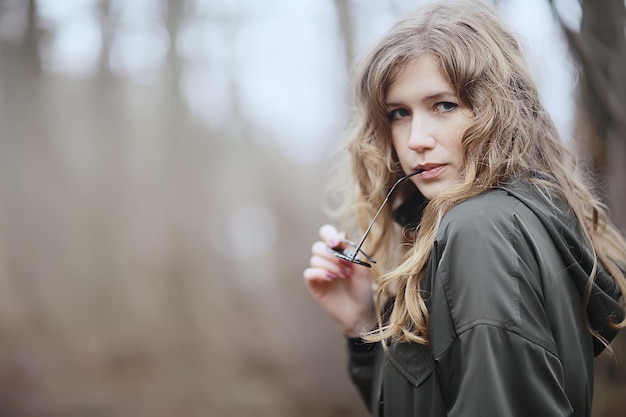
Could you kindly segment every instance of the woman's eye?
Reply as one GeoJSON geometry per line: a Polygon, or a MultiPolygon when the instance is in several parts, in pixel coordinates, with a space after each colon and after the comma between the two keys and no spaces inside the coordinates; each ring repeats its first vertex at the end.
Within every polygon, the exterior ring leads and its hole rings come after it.
{"type": "Polygon", "coordinates": [[[405,117],[410,116],[410,114],[407,109],[403,109],[399,108],[401,109],[395,109],[389,112],[388,114],[388,118],[390,121],[394,120],[398,120],[405,117]]]}
{"type": "Polygon", "coordinates": [[[436,111],[441,112],[449,112],[457,108],[458,106],[457,104],[450,102],[440,102],[435,105],[436,111]]]}

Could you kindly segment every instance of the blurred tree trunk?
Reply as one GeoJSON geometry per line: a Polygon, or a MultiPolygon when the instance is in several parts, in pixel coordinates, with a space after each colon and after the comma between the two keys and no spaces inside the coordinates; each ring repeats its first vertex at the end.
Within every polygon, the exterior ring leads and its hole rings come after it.
{"type": "MultiPolygon", "coordinates": [[[[622,232],[626,232],[626,194],[624,190],[626,183],[626,91],[626,37],[625,33],[626,17],[626,8],[623,0],[583,0],[581,29],[579,33],[563,26],[570,48],[579,64],[581,72],[576,134],[583,156],[587,158],[603,197],[611,212],[613,221],[622,232]]],[[[623,394],[626,388],[626,377],[622,368],[618,373],[616,362],[623,365],[626,355],[626,332],[622,331],[613,344],[615,359],[604,356],[597,361],[596,374],[596,385],[593,415],[599,417],[623,415],[623,411],[626,407],[626,398],[623,394]]]]}
{"type": "Polygon", "coordinates": [[[354,34],[353,22],[351,8],[349,0],[334,0],[338,23],[339,28],[340,38],[342,40],[344,52],[344,63],[347,74],[349,73],[353,66],[355,57],[354,34]]]}
{"type": "Polygon", "coordinates": [[[23,36],[18,40],[0,42],[0,58],[3,64],[0,72],[2,91],[0,110],[2,111],[2,139],[0,143],[0,193],[4,200],[0,202],[3,223],[0,227],[3,239],[7,242],[17,239],[18,244],[3,244],[5,250],[3,270],[7,275],[1,278],[10,289],[9,294],[3,294],[3,298],[7,296],[22,314],[41,326],[40,295],[33,270],[19,260],[19,255],[25,247],[31,244],[24,235],[28,230],[20,230],[20,225],[8,221],[14,214],[23,210],[28,204],[24,191],[33,189],[36,185],[37,178],[45,169],[44,155],[49,153],[49,142],[44,140],[43,133],[37,124],[23,121],[28,120],[38,120],[41,113],[40,66],[38,51],[38,45],[40,34],[37,23],[36,0],[28,0],[25,6],[27,10],[26,25],[23,36]],[[25,156],[31,154],[37,155],[37,161],[31,165],[31,169],[24,163],[25,156]]]}
{"type": "Polygon", "coordinates": [[[626,79],[624,73],[626,66],[626,38],[625,34],[626,10],[624,2],[620,0],[584,0],[582,4],[583,11],[580,34],[563,25],[570,47],[581,68],[580,93],[578,111],[577,136],[581,139],[583,153],[590,158],[591,167],[596,176],[597,182],[603,186],[604,197],[611,210],[615,222],[622,231],[626,232],[626,194],[623,190],[626,179],[626,109],[626,79]]]}
{"type": "MultiPolygon", "coordinates": [[[[343,45],[344,69],[346,74],[351,74],[354,69],[356,58],[355,34],[354,19],[350,0],[334,0],[340,39],[343,45]]],[[[346,92],[346,102],[351,104],[354,99],[354,97],[349,89],[346,92]]]]}

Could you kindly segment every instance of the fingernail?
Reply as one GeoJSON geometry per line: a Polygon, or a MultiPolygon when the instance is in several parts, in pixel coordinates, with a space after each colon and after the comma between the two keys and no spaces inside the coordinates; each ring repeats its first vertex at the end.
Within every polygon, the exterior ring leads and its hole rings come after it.
{"type": "Polygon", "coordinates": [[[352,269],[350,268],[342,268],[342,271],[343,275],[347,277],[351,277],[353,273],[352,269]]]}
{"type": "Polygon", "coordinates": [[[330,271],[327,271],[326,275],[328,278],[333,279],[333,280],[338,278],[338,275],[330,271]]]}
{"type": "Polygon", "coordinates": [[[353,263],[347,260],[341,258],[340,257],[339,262],[346,267],[351,268],[351,267],[353,264],[353,263]]]}
{"type": "Polygon", "coordinates": [[[331,239],[329,243],[330,243],[330,247],[333,248],[337,247],[339,245],[339,241],[338,240],[333,238],[334,239],[331,239]]]}

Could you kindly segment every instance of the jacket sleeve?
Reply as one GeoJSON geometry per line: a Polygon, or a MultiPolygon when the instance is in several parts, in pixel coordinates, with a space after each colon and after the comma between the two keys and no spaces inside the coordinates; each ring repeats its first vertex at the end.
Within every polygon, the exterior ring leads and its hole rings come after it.
{"type": "Polygon", "coordinates": [[[348,364],[348,371],[351,380],[358,390],[369,411],[371,411],[372,389],[377,355],[381,345],[377,343],[368,343],[359,338],[347,338],[348,364]]]}
{"type": "Polygon", "coordinates": [[[519,417],[526,416],[572,416],[573,411],[565,391],[564,372],[542,304],[541,285],[537,277],[539,273],[534,253],[509,216],[490,213],[477,213],[474,217],[459,222],[448,228],[439,254],[440,258],[434,276],[431,321],[431,343],[448,417],[479,416],[483,417],[498,416],[519,417]]]}

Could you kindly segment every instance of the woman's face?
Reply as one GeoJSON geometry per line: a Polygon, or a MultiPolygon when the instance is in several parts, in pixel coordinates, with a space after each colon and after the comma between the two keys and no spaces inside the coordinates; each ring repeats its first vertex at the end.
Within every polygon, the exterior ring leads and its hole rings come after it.
{"type": "Polygon", "coordinates": [[[418,169],[425,169],[422,173],[410,178],[426,199],[430,199],[445,190],[458,178],[463,162],[462,137],[467,128],[472,124],[472,111],[461,104],[452,88],[446,81],[434,59],[428,56],[423,56],[409,63],[401,69],[396,81],[390,85],[385,96],[393,145],[404,172],[408,174],[418,169]]]}

